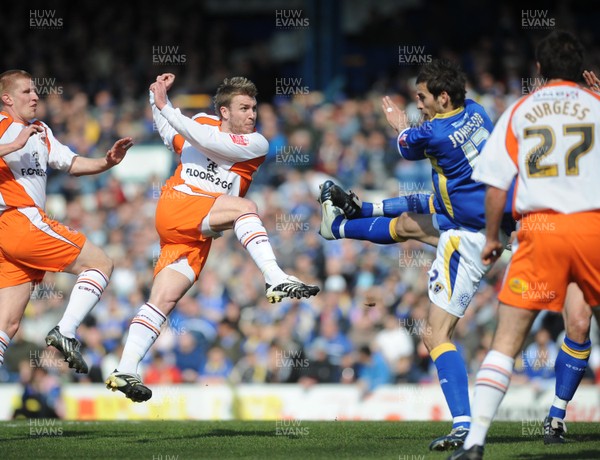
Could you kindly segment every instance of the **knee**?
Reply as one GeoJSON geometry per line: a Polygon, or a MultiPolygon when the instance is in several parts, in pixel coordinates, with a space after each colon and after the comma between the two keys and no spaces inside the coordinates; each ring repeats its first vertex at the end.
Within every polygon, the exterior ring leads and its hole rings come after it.
{"type": "Polygon", "coordinates": [[[11,340],[14,337],[18,330],[20,326],[20,318],[11,318],[8,323],[4,332],[5,332],[11,340]]]}
{"type": "Polygon", "coordinates": [[[408,213],[403,213],[396,218],[395,231],[397,236],[401,238],[406,238],[410,237],[410,225],[412,221],[408,213]]]}
{"type": "MultiPolygon", "coordinates": [[[[436,341],[434,339],[432,334],[430,333],[425,333],[422,338],[424,344],[426,348],[429,353],[434,349],[436,345],[436,341]]],[[[430,331],[430,328],[427,328],[425,332],[430,331]]]]}
{"type": "Polygon", "coordinates": [[[258,213],[258,208],[256,204],[251,200],[243,198],[240,203],[239,210],[240,215],[242,215],[248,213],[258,213]]]}
{"type": "Polygon", "coordinates": [[[584,317],[580,317],[572,319],[570,317],[566,327],[567,331],[567,335],[569,339],[574,341],[578,343],[582,343],[586,341],[588,337],[590,326],[590,318],[584,317]]]}
{"type": "Polygon", "coordinates": [[[148,302],[155,306],[166,316],[171,312],[181,297],[181,293],[176,291],[176,290],[167,286],[164,286],[157,289],[153,288],[148,302]]]}
{"type": "Polygon", "coordinates": [[[97,269],[101,271],[109,278],[111,277],[114,267],[114,261],[103,252],[102,253],[102,257],[99,258],[98,265],[97,269]]]}
{"type": "Polygon", "coordinates": [[[430,322],[427,322],[426,327],[423,332],[423,336],[422,337],[424,344],[429,352],[430,353],[434,350],[439,346],[445,344],[452,344],[451,336],[453,329],[452,327],[452,331],[446,330],[444,326],[440,326],[439,324],[432,326],[430,322]]]}
{"type": "Polygon", "coordinates": [[[89,261],[89,263],[83,266],[83,270],[94,269],[101,271],[107,278],[111,277],[114,267],[114,263],[112,259],[106,255],[103,251],[99,250],[93,259],[89,261]]]}

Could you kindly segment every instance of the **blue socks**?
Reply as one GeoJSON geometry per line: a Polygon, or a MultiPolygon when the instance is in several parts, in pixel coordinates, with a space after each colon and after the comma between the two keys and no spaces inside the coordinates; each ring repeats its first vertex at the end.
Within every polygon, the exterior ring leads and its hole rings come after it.
{"type": "Polygon", "coordinates": [[[465,362],[453,343],[444,343],[434,348],[430,353],[436,367],[441,387],[453,418],[453,429],[459,427],[470,428],[471,416],[469,398],[468,379],[465,362]]]}
{"type": "Polygon", "coordinates": [[[347,220],[342,216],[337,216],[333,222],[332,227],[332,232],[336,239],[345,238],[369,241],[380,244],[391,244],[403,241],[406,241],[398,238],[394,230],[396,218],[392,219],[388,217],[363,218],[347,220]]]}
{"type": "Polygon", "coordinates": [[[341,216],[336,217],[332,224],[332,233],[336,239],[344,238],[369,241],[380,244],[392,244],[407,241],[397,235],[395,231],[396,220],[403,212],[413,212],[421,214],[431,214],[429,202],[431,194],[422,193],[403,196],[387,199],[380,203],[363,202],[360,213],[360,217],[348,220],[341,216]]]}
{"type": "Polygon", "coordinates": [[[582,344],[572,341],[565,335],[564,342],[557,356],[555,364],[556,383],[555,396],[553,404],[550,409],[549,416],[564,419],[566,414],[566,408],[568,403],[573,397],[582,379],[586,369],[591,350],[591,341],[588,340],[582,344]]]}
{"type": "Polygon", "coordinates": [[[380,216],[391,217],[397,217],[404,212],[413,212],[421,214],[430,214],[429,202],[431,194],[421,193],[402,196],[383,200],[382,204],[378,204],[363,202],[362,205],[360,217],[376,217],[380,216]]]}

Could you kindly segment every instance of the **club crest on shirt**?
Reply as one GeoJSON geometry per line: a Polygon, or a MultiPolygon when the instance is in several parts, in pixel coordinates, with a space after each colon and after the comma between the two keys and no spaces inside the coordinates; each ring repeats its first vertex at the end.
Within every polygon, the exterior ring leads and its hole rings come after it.
{"type": "Polygon", "coordinates": [[[244,135],[237,134],[233,134],[229,134],[234,143],[240,145],[244,146],[248,146],[249,142],[248,138],[244,135]]]}
{"type": "Polygon", "coordinates": [[[32,163],[33,163],[35,168],[40,168],[41,166],[39,162],[39,153],[37,152],[33,152],[32,155],[32,163]]]}
{"type": "Polygon", "coordinates": [[[408,148],[408,144],[406,140],[407,139],[407,135],[408,134],[404,133],[400,136],[399,141],[399,143],[401,147],[406,148],[408,148]]]}
{"type": "Polygon", "coordinates": [[[441,282],[437,282],[431,285],[430,284],[430,289],[432,290],[434,294],[437,294],[443,291],[444,289],[444,287],[442,283],[441,282]]]}

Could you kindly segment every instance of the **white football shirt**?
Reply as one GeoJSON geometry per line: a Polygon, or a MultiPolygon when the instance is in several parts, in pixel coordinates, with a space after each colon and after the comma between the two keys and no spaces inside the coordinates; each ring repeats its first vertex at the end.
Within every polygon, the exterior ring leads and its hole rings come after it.
{"type": "Polygon", "coordinates": [[[569,81],[559,81],[549,84],[515,102],[506,110],[497,123],[482,152],[478,163],[472,175],[473,179],[504,190],[508,190],[514,177],[517,176],[513,210],[521,215],[537,211],[550,210],[562,213],[573,213],[600,209],[600,143],[596,143],[600,129],[600,96],[569,81]]]}

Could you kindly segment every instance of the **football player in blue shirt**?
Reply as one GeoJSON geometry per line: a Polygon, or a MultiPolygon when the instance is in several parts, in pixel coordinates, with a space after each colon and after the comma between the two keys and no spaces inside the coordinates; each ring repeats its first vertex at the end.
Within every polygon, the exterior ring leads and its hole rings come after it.
{"type": "MultiPolygon", "coordinates": [[[[485,222],[484,209],[485,185],[471,180],[474,165],[493,127],[493,123],[480,105],[471,100],[465,100],[466,77],[457,65],[447,60],[436,60],[422,68],[417,78],[417,106],[426,119],[419,127],[410,127],[405,112],[399,109],[388,96],[384,98],[382,107],[388,122],[398,133],[398,150],[405,159],[414,161],[428,158],[432,163],[433,194],[414,194],[390,199],[378,204],[363,203],[359,208],[357,197],[348,196],[330,180],[322,185],[319,201],[322,207],[321,235],[327,239],[349,238],[384,243],[403,242],[409,237],[438,247],[436,257],[429,272],[429,294],[431,305],[425,330],[432,332],[423,336],[423,340],[437,369],[440,383],[453,418],[453,426],[450,434],[436,439],[430,444],[430,450],[448,450],[462,445],[470,427],[470,414],[467,371],[464,361],[451,339],[455,326],[464,313],[479,285],[481,279],[490,268],[481,262],[480,252],[485,242],[485,222]],[[357,219],[346,219],[345,216],[362,217],[357,219]]],[[[501,239],[507,241],[514,223],[508,214],[501,239]]]]}
{"type": "MultiPolygon", "coordinates": [[[[344,217],[337,218],[337,212],[326,217],[333,217],[338,226],[327,226],[326,218],[320,231],[326,239],[339,238],[340,225],[346,238],[366,240],[383,244],[387,244],[414,239],[437,247],[439,236],[439,232],[452,227],[439,204],[435,194],[421,193],[391,198],[379,203],[361,202],[355,194],[345,192],[331,181],[327,181],[322,187],[321,202],[330,199],[335,207],[339,208],[347,219],[357,219],[348,225],[344,225],[344,217]],[[335,227],[336,236],[332,231],[335,227]],[[438,214],[433,218],[432,213],[438,214]]],[[[566,430],[564,421],[567,404],[573,397],[586,369],[591,347],[589,336],[591,312],[584,300],[581,292],[575,285],[569,287],[563,313],[566,330],[566,336],[555,365],[556,379],[555,397],[548,416],[544,421],[544,444],[565,443],[564,434],[566,430]]],[[[511,188],[505,211],[505,222],[504,229],[507,233],[512,230],[514,223],[511,218],[513,189],[511,188]]],[[[452,433],[448,436],[437,439],[429,446],[434,449],[451,448],[454,444],[452,433]]],[[[600,92],[600,81],[593,72],[585,71],[583,75],[588,85],[593,91],[600,92]]],[[[383,107],[386,113],[395,113],[395,107],[386,99],[383,107]]]]}

